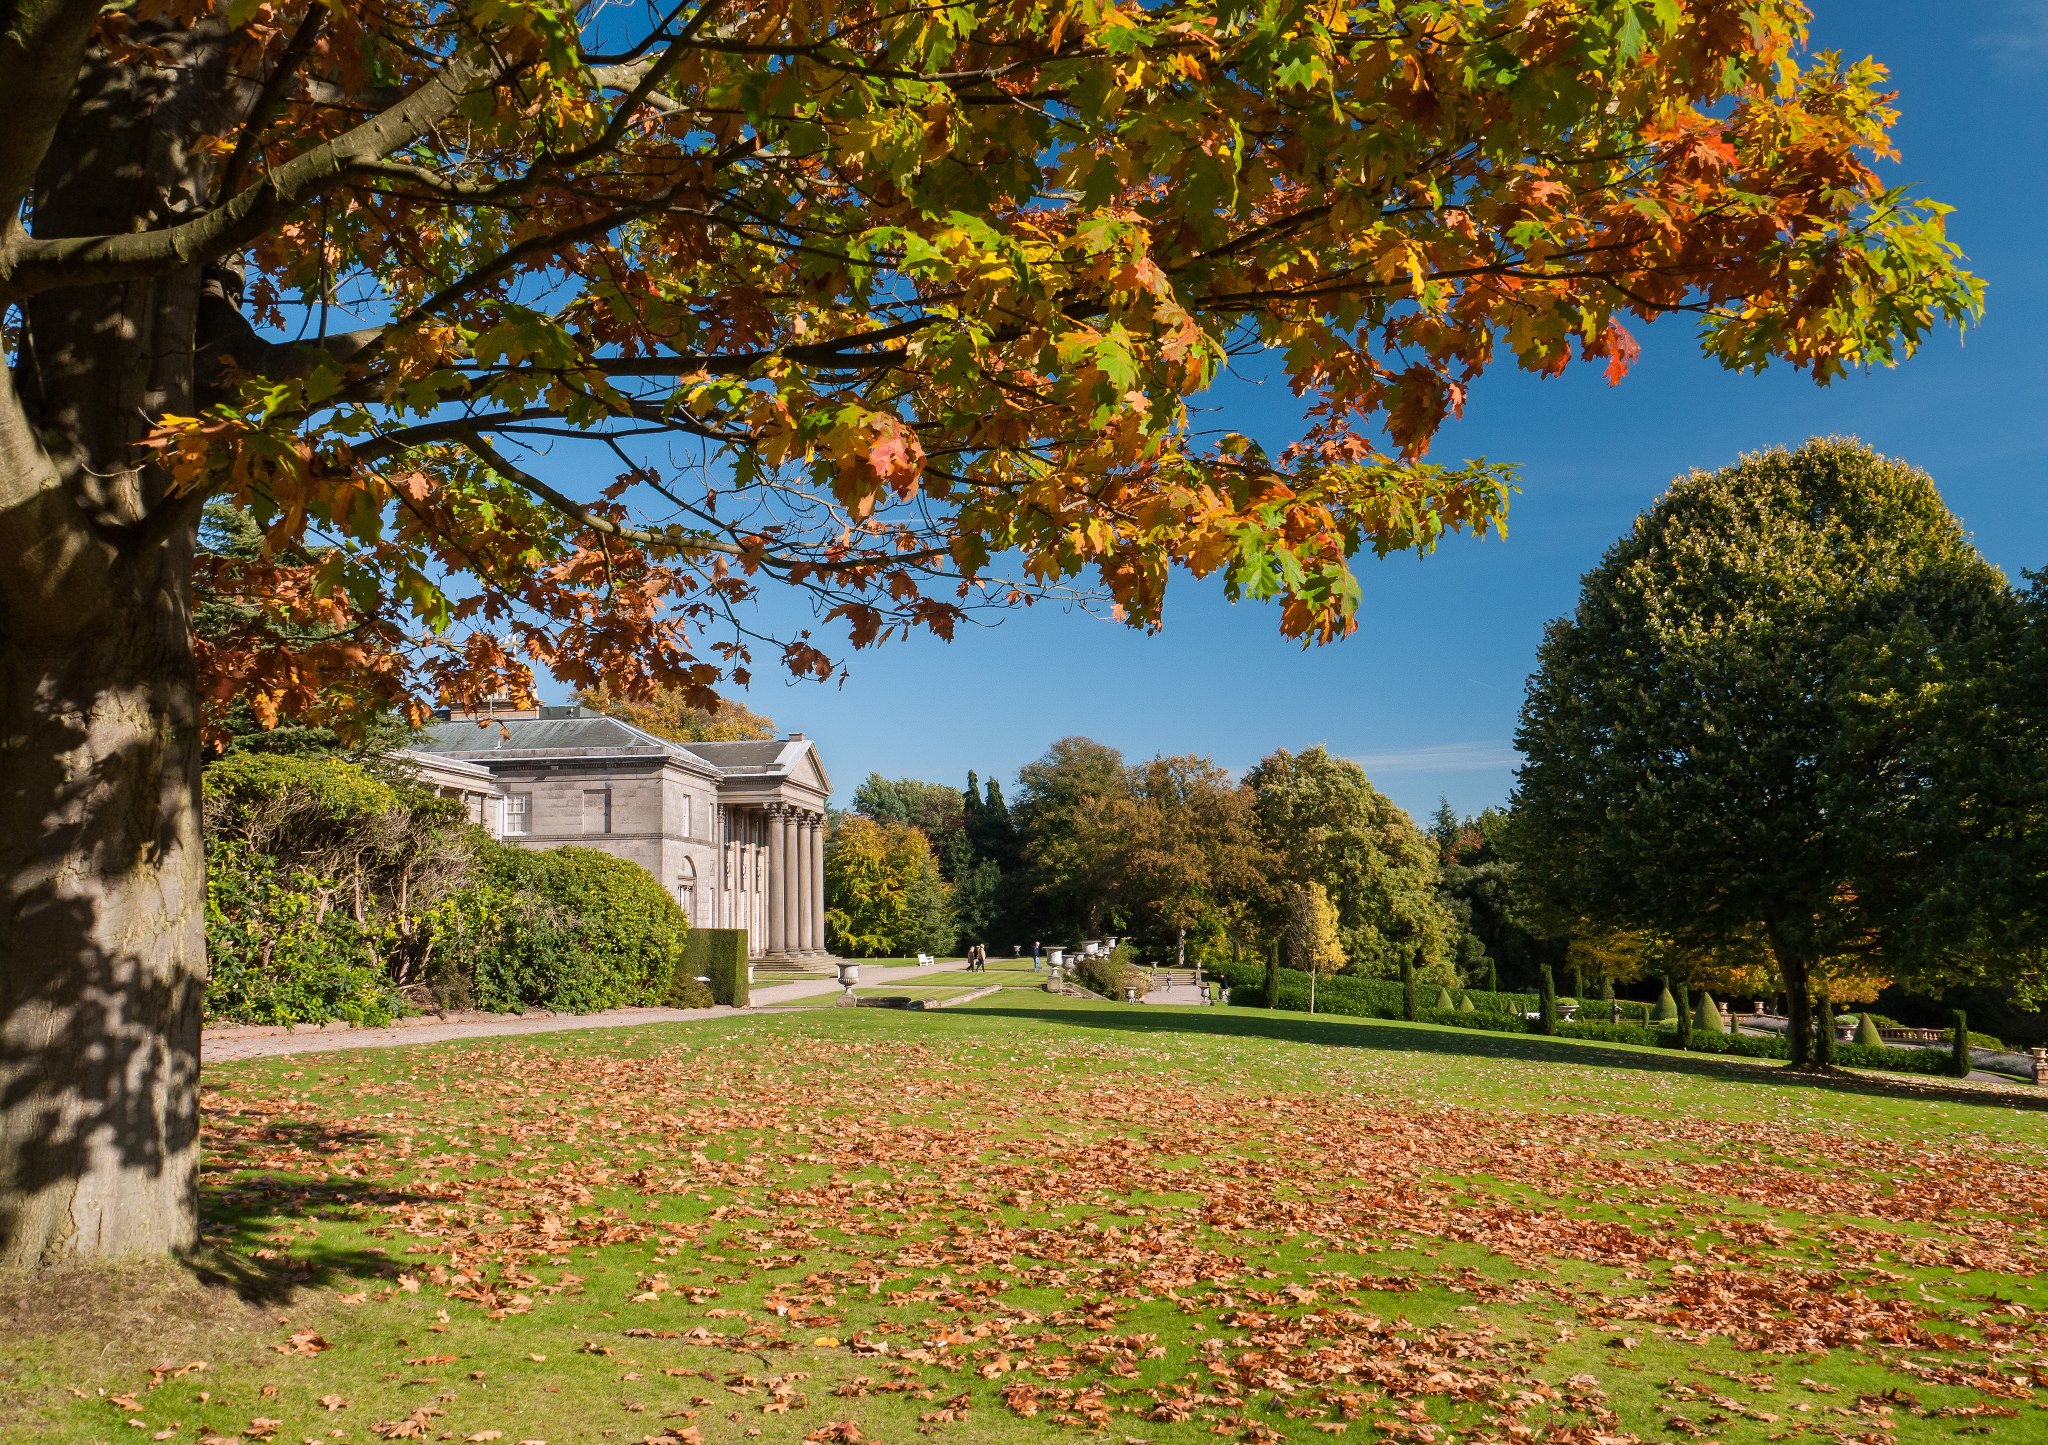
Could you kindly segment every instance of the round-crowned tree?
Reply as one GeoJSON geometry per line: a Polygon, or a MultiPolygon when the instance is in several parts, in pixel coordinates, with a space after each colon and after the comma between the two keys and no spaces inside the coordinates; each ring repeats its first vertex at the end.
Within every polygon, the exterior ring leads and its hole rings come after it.
{"type": "Polygon", "coordinates": [[[1577,611],[1548,628],[1517,733],[1525,757],[1515,808],[1521,856],[1545,900],[1617,926],[1651,928],[1693,947],[1736,948],[1766,940],[1787,988],[1795,1068],[1814,1062],[1812,1004],[1826,961],[1862,957],[1893,975],[1939,976],[1987,966],[1984,931],[1957,924],[1969,914],[1963,859],[1983,841],[1966,822],[1970,807],[1929,802],[1978,770],[1942,766],[1942,758],[1995,746],[1973,701],[2017,607],[2003,576],[1981,558],[1925,473],[1844,439],[1749,455],[1733,467],[1679,479],[1585,578],[1577,611]],[[1925,926],[1931,898],[1950,927],[1925,926]]]}

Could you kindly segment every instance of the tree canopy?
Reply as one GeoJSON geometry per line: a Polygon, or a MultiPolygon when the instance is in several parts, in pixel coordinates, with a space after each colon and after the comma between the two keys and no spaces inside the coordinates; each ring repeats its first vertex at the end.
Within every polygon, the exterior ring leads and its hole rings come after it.
{"type": "MultiPolygon", "coordinates": [[[[1405,812],[1374,788],[1361,767],[1318,746],[1299,753],[1277,750],[1248,772],[1244,781],[1252,791],[1261,842],[1273,857],[1275,873],[1292,881],[1321,883],[1337,910],[1342,948],[1356,972],[1390,978],[1419,952],[1426,964],[1449,965],[1457,933],[1456,920],[1436,892],[1441,870],[1433,845],[1405,812]]],[[[1445,966],[1430,976],[1453,985],[1460,980],[1445,966]]]]}
{"type": "Polygon", "coordinates": [[[947,887],[940,876],[937,860],[923,831],[905,822],[882,823],[859,814],[842,820],[826,843],[824,859],[826,889],[831,905],[827,913],[828,936],[834,950],[857,957],[910,957],[920,953],[941,954],[952,948],[956,936],[947,887]]]}
{"type": "Polygon", "coordinates": [[[1528,760],[1518,784],[1512,835],[1523,867],[1550,901],[1608,927],[1661,934],[1680,945],[1732,955],[1769,948],[1791,997],[1796,1049],[1804,1049],[1807,999],[1831,976],[1964,976],[2016,968],[2018,960],[1991,941],[2012,942],[1966,864],[1983,856],[1982,783],[2014,715],[1985,710],[1973,668],[2012,641],[2019,610],[2002,576],[1977,554],[1925,474],[1850,441],[1819,440],[1678,480],[1586,578],[1577,611],[1548,628],[1517,738],[1528,760]],[[1909,673],[1933,689],[1946,668],[1949,695],[1900,686],[1909,673]]]}
{"type": "Polygon", "coordinates": [[[1894,119],[1882,66],[1806,50],[1802,0],[1567,6],[1512,0],[1409,0],[1351,7],[1057,0],[897,5],[885,0],[689,0],[643,8],[537,0],[332,6],[301,0],[0,0],[0,556],[0,722],[0,953],[56,962],[4,977],[9,1025],[49,1044],[1,1081],[0,1169],[21,1201],[8,1260],[191,1240],[198,1012],[204,974],[196,760],[212,697],[325,721],[530,695],[539,674],[637,699],[666,686],[705,709],[765,652],[798,677],[830,676],[835,638],[860,648],[918,628],[951,637],[969,612],[1079,591],[1152,628],[1175,567],[1278,604],[1287,635],[1327,640],[1355,627],[1355,559],[1500,527],[1512,470],[1428,457],[1437,429],[1497,361],[1549,375],[1585,359],[1621,377],[1637,351],[1628,322],[1691,313],[1710,356],[1739,369],[1783,361],[1820,377],[1899,357],[1980,302],[1935,206],[1881,180],[1894,119]],[[195,656],[192,552],[207,500],[239,506],[262,528],[269,565],[213,574],[277,623],[195,656]],[[1233,364],[1280,377],[1302,397],[1300,429],[1277,451],[1203,422],[1190,403],[1233,364]],[[768,584],[807,593],[822,624],[766,630],[748,604],[768,584]]]}
{"type": "Polygon", "coordinates": [[[673,687],[660,687],[644,697],[622,696],[602,686],[581,692],[579,702],[588,709],[620,719],[655,735],[678,742],[761,740],[776,736],[774,720],[730,699],[715,699],[707,706],[700,698],[673,687]]]}
{"type": "MultiPolygon", "coordinates": [[[[57,476],[19,471],[8,485],[85,487],[88,463],[157,479],[134,498],[108,494],[105,526],[155,540],[207,494],[252,508],[276,547],[317,536],[331,549],[276,606],[347,605],[346,645],[222,663],[255,695],[321,676],[378,678],[379,701],[521,692],[537,664],[579,687],[708,689],[721,674],[744,677],[753,640],[732,608],[766,580],[810,588],[859,645],[910,626],[950,633],[965,607],[1075,581],[1103,589],[1131,622],[1155,626],[1170,566],[1223,576],[1234,594],[1282,598],[1286,632],[1327,638],[1353,626],[1356,552],[1432,547],[1445,530],[1499,525],[1508,471],[1424,460],[1436,428],[1495,360],[1550,374],[1581,354],[1620,377],[1637,351],[1623,318],[1697,313],[1709,353],[1737,368],[1783,359],[1823,377],[1908,352],[1931,325],[1977,305],[1933,205],[1889,190],[1874,172],[1893,123],[1882,66],[1802,53],[1807,10],[1795,0],[1662,6],[1394,5],[1324,13],[1286,6],[768,4],[693,0],[640,17],[526,1],[371,9],[166,0],[127,8],[51,4],[0,72],[22,120],[0,148],[0,186],[27,221],[0,240],[0,290],[19,387],[0,409],[19,440],[94,357],[60,345],[59,322],[93,288],[202,272],[187,394],[164,394],[100,454],[51,453],[57,476]],[[1304,396],[1308,427],[1283,455],[1195,426],[1185,403],[1235,359],[1266,353],[1304,396]],[[93,110],[92,95],[146,109],[183,161],[151,182],[161,205],[80,193],[94,140],[128,143],[134,122],[93,110]]],[[[778,648],[799,674],[832,666],[805,634],[778,648]]]]}

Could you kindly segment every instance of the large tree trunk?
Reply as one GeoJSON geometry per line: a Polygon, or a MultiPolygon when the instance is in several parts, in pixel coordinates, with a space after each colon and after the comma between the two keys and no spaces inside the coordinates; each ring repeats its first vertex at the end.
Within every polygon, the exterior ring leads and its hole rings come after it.
{"type": "Polygon", "coordinates": [[[200,1015],[204,988],[204,868],[196,810],[198,744],[193,665],[179,587],[145,589],[140,580],[119,606],[96,609],[80,629],[0,624],[0,976],[0,1266],[34,1266],[67,1256],[162,1252],[191,1245],[195,1235],[196,1107],[200,1015]]]}
{"type": "Polygon", "coordinates": [[[1798,1070],[1810,1070],[1817,1067],[1814,1057],[1814,1015],[1811,990],[1811,961],[1803,948],[1783,942],[1781,936],[1774,938],[1773,945],[1787,998],[1787,1034],[1791,1055],[1791,1066],[1798,1070]]]}
{"type": "MultiPolygon", "coordinates": [[[[43,291],[21,306],[22,338],[12,373],[0,373],[0,738],[0,1266],[34,1266],[67,1257],[157,1252],[189,1245],[195,1236],[198,1034],[204,986],[204,863],[198,827],[198,724],[190,594],[198,499],[178,496],[141,442],[164,413],[194,411],[202,281],[196,270],[147,281],[43,291]]],[[[158,64],[89,59],[37,174],[32,212],[39,237],[127,231],[197,204],[207,163],[191,149],[221,103],[223,50],[217,26],[158,31],[158,64]]]]}

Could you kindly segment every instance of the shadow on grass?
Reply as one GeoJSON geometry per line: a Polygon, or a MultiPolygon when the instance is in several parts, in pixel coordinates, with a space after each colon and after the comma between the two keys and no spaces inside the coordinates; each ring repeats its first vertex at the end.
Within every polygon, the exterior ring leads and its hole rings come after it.
{"type": "Polygon", "coordinates": [[[1688,1074],[1722,1081],[2019,1111],[2048,1112],[2048,1094],[1996,1093],[1934,1081],[1836,1071],[1819,1075],[1798,1073],[1769,1061],[1671,1051],[1638,1050],[1595,1042],[1456,1029],[1343,1016],[1327,1019],[1233,1008],[1164,1008],[1157,1006],[1087,1008],[995,1007],[969,1005],[943,1011],[956,1016],[1029,1017],[1048,1023],[1153,1035],[1198,1033],[1216,1037],[1247,1038],[1480,1059],[1572,1064],[1661,1074],[1688,1074]]]}
{"type": "Polygon", "coordinates": [[[425,1200],[428,1196],[373,1180],[313,1174],[321,1159],[344,1147],[377,1142],[378,1133],[342,1123],[273,1120],[232,1136],[209,1158],[199,1192],[201,1246],[180,1261],[203,1285],[229,1289],[251,1303],[280,1304],[299,1290],[350,1281],[395,1279],[400,1267],[379,1251],[344,1246],[331,1240],[328,1231],[303,1229],[302,1224],[356,1223],[368,1211],[425,1200]],[[280,1148],[293,1151],[281,1159],[266,1152],[280,1148]],[[297,1172],[302,1157],[307,1173],[297,1172]]]}

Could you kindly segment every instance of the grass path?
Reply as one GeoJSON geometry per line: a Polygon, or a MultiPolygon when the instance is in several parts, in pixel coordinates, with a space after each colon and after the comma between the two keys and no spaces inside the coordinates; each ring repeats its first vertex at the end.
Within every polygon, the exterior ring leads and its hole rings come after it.
{"type": "Polygon", "coordinates": [[[934,1014],[846,1008],[217,1065],[206,1076],[205,1248],[197,1270],[76,1271],[0,1289],[0,1403],[0,1438],[50,1440],[821,1442],[1100,1439],[1125,1445],[1229,1440],[1481,1443],[2048,1441],[2048,1115],[2015,1091],[1816,1086],[1756,1065],[1564,1041],[1236,1010],[1120,1007],[1052,998],[1024,987],[934,1014]]]}

